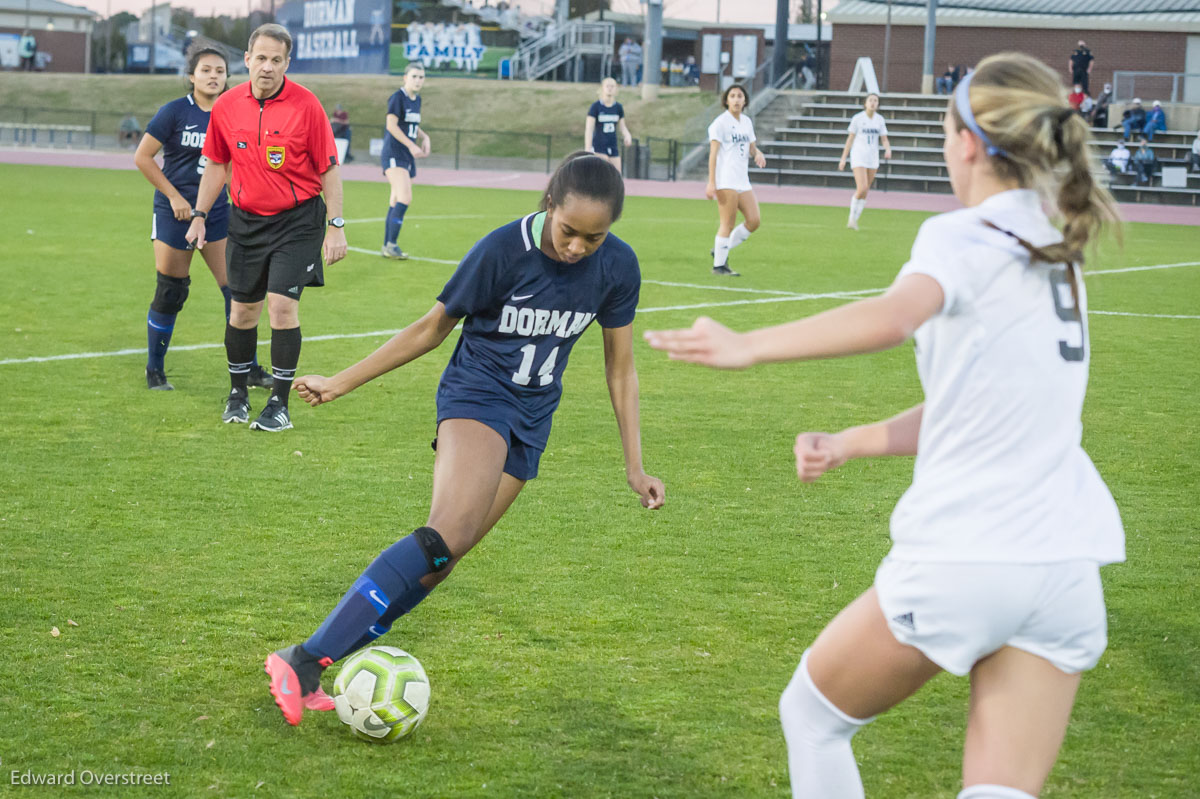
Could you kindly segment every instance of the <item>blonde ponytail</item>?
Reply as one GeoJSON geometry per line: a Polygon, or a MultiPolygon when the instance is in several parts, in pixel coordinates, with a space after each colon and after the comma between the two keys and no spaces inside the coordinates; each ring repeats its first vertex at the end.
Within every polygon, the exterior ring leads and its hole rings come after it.
{"type": "MultiPolygon", "coordinates": [[[[1000,179],[1016,181],[1021,187],[1036,189],[1055,202],[1062,221],[1063,242],[1037,249],[1022,241],[1037,261],[1074,264],[1083,260],[1083,254],[1089,243],[1094,245],[1102,229],[1109,224],[1120,239],[1120,222],[1113,196],[1093,179],[1090,162],[1091,134],[1085,119],[1067,104],[1065,90],[1052,70],[1036,58],[1020,53],[1001,53],[981,60],[971,80],[969,99],[974,118],[999,151],[990,161],[1000,179]]],[[[953,102],[949,108],[957,130],[967,127],[953,102]]]]}

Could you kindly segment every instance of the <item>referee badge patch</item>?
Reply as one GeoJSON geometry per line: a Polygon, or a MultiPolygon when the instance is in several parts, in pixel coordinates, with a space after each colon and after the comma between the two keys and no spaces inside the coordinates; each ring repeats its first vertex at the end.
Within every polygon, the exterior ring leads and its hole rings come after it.
{"type": "Polygon", "coordinates": [[[269,146],[265,148],[266,156],[269,166],[274,169],[281,168],[285,160],[285,148],[282,146],[269,146]]]}

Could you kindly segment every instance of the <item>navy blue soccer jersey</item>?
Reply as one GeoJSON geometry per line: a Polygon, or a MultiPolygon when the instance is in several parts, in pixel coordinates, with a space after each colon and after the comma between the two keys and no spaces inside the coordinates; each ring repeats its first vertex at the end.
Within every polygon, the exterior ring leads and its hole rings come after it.
{"type": "Polygon", "coordinates": [[[593,131],[592,145],[596,152],[610,152],[614,154],[617,152],[617,133],[618,123],[624,116],[623,106],[618,102],[610,106],[604,106],[598,99],[589,107],[588,116],[597,119],[593,131]]]}
{"type": "MultiPolygon", "coordinates": [[[[386,113],[394,115],[398,118],[400,127],[405,136],[416,144],[421,120],[421,97],[409,98],[404,89],[399,89],[389,99],[386,113]]],[[[384,139],[385,143],[385,148],[389,146],[407,152],[406,148],[394,137],[387,130],[385,125],[384,139]]]]}
{"type": "MultiPolygon", "coordinates": [[[[163,105],[147,126],[145,132],[162,143],[163,172],[168,181],[191,203],[195,204],[199,184],[207,162],[202,153],[211,114],[198,106],[190,94],[163,105]]],[[[155,191],[155,202],[169,207],[169,201],[161,192],[155,191]]],[[[227,203],[226,193],[222,190],[213,208],[227,203]]]]}
{"type": "Polygon", "coordinates": [[[438,388],[438,407],[467,404],[491,409],[501,415],[522,442],[543,450],[549,437],[551,417],[561,398],[562,376],[573,345],[594,319],[604,328],[619,328],[633,323],[642,279],[636,256],[628,245],[610,233],[594,253],[572,265],[555,261],[539,249],[545,213],[537,213],[493,231],[473,246],[438,297],[451,317],[464,319],[462,333],[438,388]]]}

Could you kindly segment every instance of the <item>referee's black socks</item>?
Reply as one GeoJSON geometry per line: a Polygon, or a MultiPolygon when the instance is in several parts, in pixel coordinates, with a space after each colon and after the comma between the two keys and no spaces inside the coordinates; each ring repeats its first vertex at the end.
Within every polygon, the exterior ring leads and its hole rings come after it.
{"type": "Polygon", "coordinates": [[[225,338],[228,366],[231,382],[231,391],[246,396],[248,389],[248,377],[254,358],[257,345],[257,338],[258,332],[257,325],[246,329],[238,329],[227,322],[225,338]]]}
{"type": "Polygon", "coordinates": [[[273,378],[272,401],[287,407],[290,388],[295,378],[301,347],[302,339],[300,327],[286,329],[272,329],[271,359],[273,378]]]}

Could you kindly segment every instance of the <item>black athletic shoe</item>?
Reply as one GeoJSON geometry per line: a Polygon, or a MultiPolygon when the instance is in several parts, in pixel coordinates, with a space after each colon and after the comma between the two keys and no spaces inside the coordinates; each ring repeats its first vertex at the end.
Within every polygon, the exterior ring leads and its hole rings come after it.
{"type": "Polygon", "coordinates": [[[247,396],[236,392],[231,392],[228,398],[226,408],[222,416],[223,423],[236,423],[241,424],[249,421],[249,415],[251,408],[247,396]]]}
{"type": "Polygon", "coordinates": [[[161,370],[152,369],[147,366],[145,374],[146,374],[147,388],[151,390],[169,391],[174,390],[173,385],[168,382],[164,372],[161,370]]]}
{"type": "Polygon", "coordinates": [[[260,364],[253,364],[248,376],[247,383],[248,387],[256,387],[271,390],[274,385],[274,380],[273,375],[260,364]]]}
{"type": "Polygon", "coordinates": [[[727,265],[717,266],[713,267],[712,272],[714,275],[735,277],[739,277],[741,274],[733,270],[727,265]]]}
{"type": "Polygon", "coordinates": [[[266,405],[258,418],[250,424],[250,429],[276,433],[293,427],[290,418],[287,406],[282,404],[275,397],[266,405]]]}

